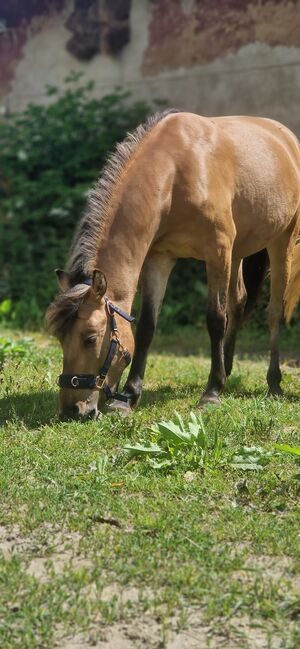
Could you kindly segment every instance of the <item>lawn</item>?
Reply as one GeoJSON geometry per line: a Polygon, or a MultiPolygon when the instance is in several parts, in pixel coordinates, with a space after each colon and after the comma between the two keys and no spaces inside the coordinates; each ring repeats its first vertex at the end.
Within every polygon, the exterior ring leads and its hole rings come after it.
{"type": "Polygon", "coordinates": [[[175,411],[180,413],[186,426],[205,383],[209,366],[206,338],[193,330],[158,338],[149,358],[143,397],[138,411],[125,420],[114,414],[89,423],[59,423],[56,418],[57,394],[55,380],[61,369],[61,352],[56,343],[39,334],[20,344],[16,335],[5,330],[0,343],[1,382],[0,545],[0,645],[2,649],[66,648],[143,649],[266,648],[295,649],[300,646],[300,581],[299,468],[295,456],[279,451],[274,444],[300,445],[300,364],[291,349],[297,349],[295,336],[286,339],[283,355],[283,400],[266,398],[266,341],[251,333],[242,339],[235,366],[219,408],[208,407],[201,415],[207,447],[204,455],[196,444],[171,455],[171,465],[157,467],[160,463],[146,456],[130,459],[124,445],[159,443],[158,434],[150,428],[158,421],[176,419],[175,411]],[[259,459],[250,468],[249,454],[259,459]],[[217,439],[219,446],[218,458],[213,448],[217,439]]]}

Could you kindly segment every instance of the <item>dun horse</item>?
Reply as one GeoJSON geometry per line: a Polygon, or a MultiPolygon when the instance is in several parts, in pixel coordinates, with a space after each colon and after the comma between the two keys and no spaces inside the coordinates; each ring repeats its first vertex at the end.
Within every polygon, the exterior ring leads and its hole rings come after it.
{"type": "Polygon", "coordinates": [[[242,258],[266,249],[269,257],[271,280],[269,315],[271,354],[267,377],[270,393],[279,395],[281,375],[279,366],[278,335],[290,270],[290,259],[299,227],[300,203],[300,149],[296,137],[281,124],[268,119],[252,117],[220,117],[211,119],[184,112],[170,111],[154,116],[121,143],[107,163],[102,176],[90,194],[86,211],[76,231],[66,271],[56,271],[62,291],[48,309],[49,326],[63,347],[63,372],[60,376],[60,413],[63,418],[96,416],[106,397],[111,398],[111,408],[123,407],[134,408],[140,400],[148,350],[151,343],[169,275],[178,257],[205,260],[208,280],[207,324],[211,342],[211,371],[200,404],[217,403],[232,365],[236,331],[242,321],[246,295],[242,273],[242,258]],[[139,281],[141,286],[142,304],[134,342],[129,315],[139,281]],[[132,353],[133,358],[128,378],[121,395],[116,391],[123,371],[132,353]]]}

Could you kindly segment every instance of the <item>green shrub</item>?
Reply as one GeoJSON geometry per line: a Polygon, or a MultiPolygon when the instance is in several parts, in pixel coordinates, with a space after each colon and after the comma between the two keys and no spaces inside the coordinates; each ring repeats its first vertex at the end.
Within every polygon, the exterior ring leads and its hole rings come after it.
{"type": "Polygon", "coordinates": [[[144,120],[151,108],[143,102],[129,103],[128,93],[118,91],[101,99],[92,96],[93,83],[78,86],[78,75],[71,75],[62,94],[55,88],[47,88],[52,100],[48,106],[30,104],[23,113],[13,114],[0,122],[0,303],[4,300],[11,299],[11,308],[5,315],[18,326],[39,326],[44,310],[56,291],[56,282],[53,270],[64,263],[75,226],[83,210],[87,192],[98,176],[109,152],[113,149],[116,142],[122,140],[128,131],[133,129],[144,120]]]}

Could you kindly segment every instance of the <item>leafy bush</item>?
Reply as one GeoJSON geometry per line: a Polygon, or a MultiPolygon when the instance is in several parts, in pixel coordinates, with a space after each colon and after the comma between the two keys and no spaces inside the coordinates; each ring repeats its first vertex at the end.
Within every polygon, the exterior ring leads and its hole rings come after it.
{"type": "Polygon", "coordinates": [[[0,229],[0,301],[10,299],[11,307],[5,314],[6,319],[12,320],[19,326],[36,326],[40,324],[43,312],[56,291],[56,282],[53,269],[64,263],[74,228],[83,210],[87,192],[98,176],[109,152],[113,149],[116,142],[122,140],[128,131],[133,129],[144,120],[151,108],[143,102],[128,103],[128,93],[118,91],[99,100],[92,95],[93,83],[78,86],[78,75],[71,75],[62,94],[54,87],[48,87],[48,94],[52,101],[48,106],[30,104],[23,113],[14,114],[0,122],[0,229]]]}
{"type": "Polygon", "coordinates": [[[201,320],[205,321],[206,308],[207,304],[207,289],[205,264],[196,260],[190,259],[183,259],[178,261],[171,275],[161,313],[159,321],[159,328],[163,331],[167,331],[174,328],[174,323],[179,326],[190,325],[198,325],[201,320]]]}

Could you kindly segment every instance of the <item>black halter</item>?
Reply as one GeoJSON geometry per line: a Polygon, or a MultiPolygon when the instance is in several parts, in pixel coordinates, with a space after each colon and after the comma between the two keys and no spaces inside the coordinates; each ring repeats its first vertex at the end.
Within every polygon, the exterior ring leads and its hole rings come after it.
{"type": "MultiPolygon", "coordinates": [[[[106,377],[117,351],[121,350],[123,358],[125,362],[125,368],[131,361],[131,356],[128,350],[124,348],[119,339],[118,331],[116,321],[114,314],[116,313],[130,323],[135,319],[130,315],[114,304],[109,300],[107,296],[104,297],[107,313],[110,318],[111,331],[110,342],[110,346],[105,360],[103,365],[100,369],[98,375],[88,374],[60,374],[57,380],[57,384],[62,388],[70,388],[74,389],[103,390],[108,399],[115,399],[126,403],[130,398],[117,392],[112,392],[109,386],[106,382],[106,377]]],[[[92,280],[87,279],[81,283],[92,284],[92,280]]]]}

